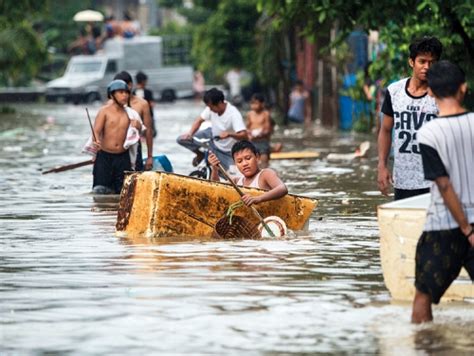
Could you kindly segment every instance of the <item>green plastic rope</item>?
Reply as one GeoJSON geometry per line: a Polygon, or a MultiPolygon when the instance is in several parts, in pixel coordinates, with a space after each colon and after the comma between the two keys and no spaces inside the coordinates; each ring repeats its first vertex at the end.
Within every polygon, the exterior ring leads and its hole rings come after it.
{"type": "Polygon", "coordinates": [[[236,210],[244,205],[244,203],[240,200],[230,205],[229,206],[227,210],[226,215],[229,219],[229,225],[232,225],[232,221],[233,215],[234,215],[236,210]]]}

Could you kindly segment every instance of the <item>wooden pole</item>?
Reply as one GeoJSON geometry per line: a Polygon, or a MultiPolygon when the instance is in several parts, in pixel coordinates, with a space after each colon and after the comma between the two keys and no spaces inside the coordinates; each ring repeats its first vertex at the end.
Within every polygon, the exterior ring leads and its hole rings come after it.
{"type": "Polygon", "coordinates": [[[93,135],[94,142],[98,142],[96,137],[95,134],[92,123],[89,113],[88,108],[84,109],[86,110],[87,115],[90,126],[92,133],[92,137],[93,135]]]}
{"type": "Polygon", "coordinates": [[[54,168],[46,171],[42,172],[43,176],[45,174],[62,172],[65,171],[70,170],[84,166],[95,163],[94,162],[91,158],[91,160],[84,161],[77,163],[60,166],[54,168]]]}

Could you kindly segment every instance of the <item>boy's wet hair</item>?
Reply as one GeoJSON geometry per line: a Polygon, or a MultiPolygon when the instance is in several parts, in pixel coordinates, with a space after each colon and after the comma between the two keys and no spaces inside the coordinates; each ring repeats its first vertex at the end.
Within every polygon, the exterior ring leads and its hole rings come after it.
{"type": "Polygon", "coordinates": [[[115,80],[117,79],[122,80],[128,84],[132,83],[133,85],[133,80],[131,75],[127,71],[123,71],[116,74],[113,79],[115,80]]]}
{"type": "Polygon", "coordinates": [[[246,149],[248,149],[252,152],[257,156],[259,153],[258,149],[256,148],[254,144],[247,140],[237,141],[232,147],[231,152],[233,158],[236,153],[242,151],[246,149]]]}
{"type": "Polygon", "coordinates": [[[428,53],[432,54],[438,61],[441,56],[442,52],[442,45],[440,41],[435,37],[431,37],[425,36],[416,40],[410,44],[409,49],[409,56],[413,61],[418,55],[428,53]]]}
{"type": "Polygon", "coordinates": [[[216,88],[211,88],[204,93],[203,100],[206,105],[213,104],[211,105],[216,105],[224,101],[224,93],[216,88]]]}
{"type": "Polygon", "coordinates": [[[439,98],[454,97],[462,84],[466,82],[465,73],[458,65],[446,60],[443,60],[432,65],[427,73],[427,79],[429,88],[430,88],[435,96],[439,98]]]}
{"type": "Polygon", "coordinates": [[[254,93],[251,98],[251,101],[257,101],[261,103],[265,103],[265,99],[263,95],[264,94],[258,93],[254,93]]]}
{"type": "Polygon", "coordinates": [[[136,83],[142,83],[148,80],[148,77],[144,72],[140,71],[138,72],[137,73],[135,79],[136,79],[136,83]]]}

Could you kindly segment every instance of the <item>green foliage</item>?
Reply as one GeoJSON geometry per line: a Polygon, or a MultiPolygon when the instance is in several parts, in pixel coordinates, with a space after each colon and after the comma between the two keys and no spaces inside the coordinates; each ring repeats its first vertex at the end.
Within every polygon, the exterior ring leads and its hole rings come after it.
{"type": "Polygon", "coordinates": [[[255,65],[256,51],[254,34],[255,28],[259,15],[256,8],[255,1],[251,0],[221,0],[215,12],[212,13],[204,24],[197,26],[194,36],[193,47],[193,56],[196,60],[198,64],[198,68],[206,73],[208,78],[213,73],[217,78],[222,76],[230,68],[235,66],[243,68],[254,73],[255,65]]]}
{"type": "Polygon", "coordinates": [[[22,21],[14,27],[6,29],[0,32],[0,66],[2,69],[1,76],[1,80],[4,84],[10,82],[15,85],[24,85],[28,83],[29,79],[37,73],[39,69],[38,63],[44,62],[46,58],[46,51],[41,41],[31,27],[26,21],[22,21]]]}
{"type": "Polygon", "coordinates": [[[53,48],[57,51],[65,52],[68,44],[74,40],[80,27],[85,25],[76,23],[72,19],[75,13],[91,6],[93,0],[84,0],[79,2],[74,0],[52,1],[45,0],[41,1],[33,0],[2,0],[0,4],[0,85],[27,85],[50,60],[51,56],[47,54],[47,48],[53,48]]]}
{"type": "Polygon", "coordinates": [[[346,37],[348,33],[357,28],[365,30],[378,29],[380,33],[380,41],[385,44],[386,48],[378,57],[371,69],[371,74],[377,78],[385,78],[387,82],[395,78],[406,75],[411,71],[407,65],[408,53],[408,46],[414,38],[429,35],[438,37],[443,44],[444,50],[443,57],[457,63],[465,70],[470,81],[470,87],[474,86],[474,8],[472,0],[400,0],[396,1],[330,0],[297,1],[281,0],[258,0],[258,8],[273,18],[272,24],[276,28],[282,28],[286,26],[297,26],[302,27],[302,33],[310,37],[317,38],[326,34],[330,26],[336,25],[339,32],[337,40],[332,45],[338,47],[346,37]]]}
{"type": "MultiPolygon", "coordinates": [[[[62,1],[56,1],[49,6],[47,8],[37,25],[41,30],[43,38],[46,42],[47,47],[52,47],[58,52],[68,53],[67,52],[68,45],[74,41],[77,37],[81,28],[85,27],[86,23],[82,22],[74,22],[73,18],[76,13],[87,8],[92,8],[93,0],[83,0],[79,2],[74,0],[64,0],[62,1]]],[[[102,26],[102,23],[97,23],[96,26],[102,26]]]]}
{"type": "Polygon", "coordinates": [[[40,11],[44,11],[47,2],[40,2],[32,0],[18,0],[16,1],[2,1],[0,4],[0,77],[0,85],[26,85],[32,77],[38,72],[41,65],[46,59],[47,55],[44,43],[40,37],[33,28],[33,23],[37,15],[40,11]]]}
{"type": "Polygon", "coordinates": [[[165,26],[158,28],[153,28],[149,30],[148,34],[153,36],[176,35],[184,35],[191,34],[193,30],[193,26],[188,24],[186,25],[182,25],[176,22],[168,22],[165,26]]]}
{"type": "Polygon", "coordinates": [[[180,7],[183,5],[183,1],[181,0],[157,0],[158,4],[160,7],[169,8],[173,8],[180,7]]]}
{"type": "Polygon", "coordinates": [[[0,28],[6,24],[13,25],[16,23],[25,19],[25,17],[34,17],[31,16],[43,12],[48,5],[48,1],[26,0],[2,0],[0,3],[0,28]]]}

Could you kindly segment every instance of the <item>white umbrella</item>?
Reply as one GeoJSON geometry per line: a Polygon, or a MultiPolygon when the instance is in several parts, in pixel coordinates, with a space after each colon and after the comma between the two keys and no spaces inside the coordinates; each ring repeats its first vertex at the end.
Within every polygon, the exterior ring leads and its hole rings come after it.
{"type": "Polygon", "coordinates": [[[77,22],[100,22],[104,20],[104,17],[100,12],[92,10],[85,10],[79,12],[74,15],[73,20],[77,22]]]}

